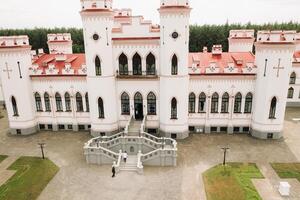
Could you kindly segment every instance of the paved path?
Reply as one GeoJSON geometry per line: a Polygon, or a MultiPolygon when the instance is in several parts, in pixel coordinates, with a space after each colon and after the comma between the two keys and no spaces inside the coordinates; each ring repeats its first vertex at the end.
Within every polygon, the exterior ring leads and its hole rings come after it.
{"type": "Polygon", "coordinates": [[[0,164],[0,186],[4,184],[8,179],[14,175],[16,171],[12,170],[7,170],[7,168],[8,168],[16,161],[18,157],[12,156],[9,157],[3,160],[0,164]]]}

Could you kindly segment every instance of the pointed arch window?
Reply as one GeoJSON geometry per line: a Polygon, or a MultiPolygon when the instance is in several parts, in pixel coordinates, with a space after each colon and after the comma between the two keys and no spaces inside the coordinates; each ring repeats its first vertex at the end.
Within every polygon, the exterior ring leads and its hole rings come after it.
{"type": "Polygon", "coordinates": [[[293,72],[290,77],[290,84],[295,84],[296,82],[296,74],[297,73],[293,72]]]}
{"type": "Polygon", "coordinates": [[[274,98],[271,100],[270,110],[269,113],[269,119],[275,119],[276,113],[277,101],[276,97],[272,97],[274,98]]]}
{"type": "Polygon", "coordinates": [[[95,68],[96,76],[101,76],[102,73],[101,68],[101,61],[99,57],[100,56],[96,56],[95,61],[95,68]]]}
{"type": "Polygon", "coordinates": [[[189,113],[195,113],[195,107],[196,97],[194,93],[191,93],[189,96],[189,106],[188,110],[189,108],[189,113]]]}
{"type": "Polygon", "coordinates": [[[176,55],[173,55],[172,59],[171,74],[173,75],[177,75],[178,73],[178,59],[176,55]]]}
{"type": "Polygon", "coordinates": [[[98,107],[99,117],[100,119],[104,119],[104,107],[102,98],[99,98],[98,101],[98,107]]]}
{"type": "Polygon", "coordinates": [[[173,98],[171,102],[171,119],[177,119],[177,102],[176,98],[173,98]]]}
{"type": "Polygon", "coordinates": [[[148,115],[156,115],[156,97],[154,93],[152,92],[150,92],[147,97],[147,103],[148,115]]]}
{"type": "Polygon", "coordinates": [[[76,98],[77,112],[83,112],[84,111],[83,107],[83,103],[82,96],[78,91],[76,94],[76,98]]]}
{"type": "Polygon", "coordinates": [[[85,96],[86,108],[86,112],[90,112],[89,104],[89,100],[88,93],[86,93],[85,96]]]}
{"type": "Polygon", "coordinates": [[[125,91],[121,96],[121,111],[122,115],[130,115],[130,101],[129,96],[125,91]]]}
{"type": "Polygon", "coordinates": [[[218,93],[214,93],[212,96],[211,107],[211,113],[218,113],[218,105],[219,97],[218,93]]]}
{"type": "Polygon", "coordinates": [[[223,94],[222,98],[221,113],[228,113],[229,105],[229,95],[227,92],[223,94]]]}
{"type": "Polygon", "coordinates": [[[51,112],[51,110],[50,97],[48,93],[45,93],[44,96],[45,110],[47,112],[51,112]]]}
{"type": "Polygon", "coordinates": [[[127,56],[123,53],[119,56],[119,74],[122,75],[128,75],[128,60],[127,56]]]}
{"type": "Polygon", "coordinates": [[[234,113],[241,113],[241,107],[242,101],[242,97],[241,93],[237,93],[235,97],[234,108],[234,113]]]}
{"type": "Polygon", "coordinates": [[[206,97],[205,93],[202,92],[199,97],[199,105],[198,112],[201,113],[205,112],[206,102],[206,97]]]}
{"type": "Polygon", "coordinates": [[[142,75],[142,66],[141,57],[137,52],[133,57],[133,61],[132,59],[133,65],[133,75],[142,75]]]}
{"type": "Polygon", "coordinates": [[[57,112],[62,112],[63,110],[62,103],[62,99],[60,94],[58,93],[55,94],[56,106],[57,112]]]}
{"type": "Polygon", "coordinates": [[[149,54],[148,55],[146,59],[146,74],[149,75],[155,75],[156,73],[156,63],[155,56],[151,53],[149,54]]]}
{"type": "Polygon", "coordinates": [[[288,97],[289,99],[293,99],[294,93],[294,88],[292,87],[288,89],[288,97]]]}
{"type": "Polygon", "coordinates": [[[253,95],[250,93],[249,92],[246,96],[245,103],[244,113],[251,113],[252,111],[252,107],[253,95]]]}
{"type": "Polygon", "coordinates": [[[42,102],[40,94],[36,92],[35,95],[36,110],[38,112],[42,112],[43,110],[42,106],[42,102]]]}
{"type": "Polygon", "coordinates": [[[17,117],[18,115],[19,117],[18,109],[15,97],[13,95],[11,99],[11,100],[13,111],[13,116],[17,117]]]}
{"type": "Polygon", "coordinates": [[[65,101],[65,106],[66,112],[71,112],[71,99],[69,93],[65,93],[65,97],[64,95],[65,101]]]}

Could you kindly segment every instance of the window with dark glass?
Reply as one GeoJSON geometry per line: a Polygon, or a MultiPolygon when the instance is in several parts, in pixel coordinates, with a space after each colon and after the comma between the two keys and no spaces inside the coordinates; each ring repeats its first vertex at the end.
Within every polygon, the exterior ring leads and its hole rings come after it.
{"type": "Polygon", "coordinates": [[[101,76],[102,73],[101,68],[101,61],[99,57],[97,56],[96,55],[95,62],[95,68],[96,76],[101,76]]]}
{"type": "Polygon", "coordinates": [[[290,77],[290,84],[295,84],[296,82],[296,74],[297,73],[293,72],[290,77]]]}
{"type": "Polygon", "coordinates": [[[206,97],[205,93],[202,92],[199,97],[199,105],[198,112],[201,113],[205,112],[206,98],[206,97]]]}
{"type": "Polygon", "coordinates": [[[55,96],[56,104],[57,112],[62,112],[63,110],[62,103],[62,99],[60,94],[58,93],[56,93],[55,96]]]}
{"type": "Polygon", "coordinates": [[[271,119],[275,119],[276,113],[277,100],[276,97],[273,97],[273,100],[272,98],[270,107],[269,118],[271,119]]]}
{"type": "Polygon", "coordinates": [[[76,94],[76,102],[77,108],[77,112],[83,112],[84,111],[83,107],[83,103],[82,96],[79,92],[76,94]]]}
{"type": "Polygon", "coordinates": [[[218,113],[218,107],[219,95],[216,93],[215,92],[212,96],[211,107],[211,113],[218,113]]]}
{"type": "Polygon", "coordinates": [[[177,119],[177,101],[174,97],[171,102],[171,119],[177,119]]]}
{"type": "Polygon", "coordinates": [[[65,93],[65,106],[66,112],[71,112],[71,99],[69,93],[65,93]]]}
{"type": "Polygon", "coordinates": [[[147,97],[147,101],[148,115],[156,115],[156,97],[154,93],[152,92],[150,92],[147,97]]]}
{"type": "Polygon", "coordinates": [[[142,75],[142,64],[140,55],[137,53],[133,56],[133,61],[132,59],[133,65],[133,75],[142,75]]]}
{"type": "Polygon", "coordinates": [[[173,55],[172,59],[171,74],[173,75],[177,75],[178,73],[178,59],[176,55],[173,55]]]}
{"type": "Polygon", "coordinates": [[[146,74],[149,75],[155,75],[156,73],[156,63],[154,55],[151,53],[147,56],[146,61],[146,74]]]}
{"type": "Polygon", "coordinates": [[[128,75],[128,60],[127,56],[123,53],[119,56],[119,74],[122,75],[128,75]]]}
{"type": "Polygon", "coordinates": [[[241,93],[237,93],[235,97],[234,108],[234,113],[241,113],[241,107],[242,101],[242,97],[241,93]]]}
{"type": "Polygon", "coordinates": [[[292,87],[288,89],[288,98],[291,99],[293,98],[294,94],[294,89],[292,87]]]}
{"type": "Polygon", "coordinates": [[[99,98],[98,101],[98,106],[99,118],[102,119],[104,118],[104,107],[102,98],[99,98]]]}
{"type": "Polygon", "coordinates": [[[130,115],[130,101],[129,96],[128,94],[124,92],[121,96],[121,111],[122,115],[130,115]]]}
{"type": "Polygon", "coordinates": [[[251,93],[249,93],[246,95],[245,104],[244,113],[251,113],[252,111],[252,105],[253,97],[251,93]]]}
{"type": "Polygon", "coordinates": [[[13,111],[13,116],[19,116],[18,109],[15,97],[13,95],[11,99],[11,100],[13,111]]]}
{"type": "Polygon", "coordinates": [[[42,112],[43,110],[42,106],[42,102],[41,97],[39,93],[35,93],[35,97],[36,107],[37,112],[42,112]]]}
{"type": "Polygon", "coordinates": [[[229,105],[229,94],[228,93],[224,93],[222,97],[221,114],[222,113],[228,113],[229,105]]]}
{"type": "Polygon", "coordinates": [[[189,109],[189,113],[195,113],[195,107],[196,97],[194,93],[191,93],[189,96],[189,104],[188,107],[189,105],[188,111],[189,109]]]}
{"type": "Polygon", "coordinates": [[[44,96],[45,110],[47,112],[51,112],[51,110],[50,97],[48,93],[45,93],[44,96]]]}
{"type": "Polygon", "coordinates": [[[85,96],[86,108],[86,112],[90,112],[89,104],[89,100],[88,93],[86,93],[85,96]]]}

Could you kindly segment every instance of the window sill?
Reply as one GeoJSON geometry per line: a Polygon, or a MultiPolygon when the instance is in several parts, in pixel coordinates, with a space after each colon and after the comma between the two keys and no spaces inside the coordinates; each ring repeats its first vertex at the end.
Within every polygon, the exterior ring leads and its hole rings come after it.
{"type": "Polygon", "coordinates": [[[60,110],[55,111],[61,113],[64,111],[60,110]]]}
{"type": "Polygon", "coordinates": [[[19,117],[19,115],[13,115],[13,117],[19,117]]]}
{"type": "Polygon", "coordinates": [[[146,115],[151,116],[156,116],[158,114],[154,113],[149,113],[146,115]]]}
{"type": "Polygon", "coordinates": [[[130,116],[130,113],[123,113],[120,115],[129,116],[130,116]]]}
{"type": "Polygon", "coordinates": [[[52,110],[47,110],[44,112],[46,112],[50,113],[51,111],[52,110]]]}
{"type": "Polygon", "coordinates": [[[100,117],[97,119],[106,119],[104,117],[100,117]]]}
{"type": "Polygon", "coordinates": [[[67,113],[73,112],[71,110],[67,110],[64,112],[69,112],[67,113]]]}
{"type": "Polygon", "coordinates": [[[203,111],[201,111],[197,113],[201,114],[205,114],[207,112],[203,111]]]}
{"type": "Polygon", "coordinates": [[[229,114],[229,112],[221,112],[221,114],[229,114]]]}
{"type": "Polygon", "coordinates": [[[37,110],[36,112],[40,113],[44,111],[42,110],[37,110]]]}
{"type": "Polygon", "coordinates": [[[251,112],[244,112],[244,114],[251,114],[251,112]]]}
{"type": "Polygon", "coordinates": [[[269,117],[270,120],[275,120],[277,118],[273,117],[269,117]]]}
{"type": "Polygon", "coordinates": [[[211,112],[211,114],[219,114],[219,112],[211,112]]]}
{"type": "Polygon", "coordinates": [[[169,118],[172,120],[178,120],[178,118],[169,118]]]}
{"type": "Polygon", "coordinates": [[[234,112],[234,114],[242,114],[242,112],[234,112]]]}

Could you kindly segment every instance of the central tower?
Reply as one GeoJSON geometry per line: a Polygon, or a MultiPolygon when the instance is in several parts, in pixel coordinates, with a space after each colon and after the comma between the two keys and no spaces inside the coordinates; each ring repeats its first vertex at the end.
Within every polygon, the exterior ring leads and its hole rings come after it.
{"type": "Polygon", "coordinates": [[[189,42],[189,25],[190,11],[191,11],[188,0],[161,0],[159,12],[160,14],[160,63],[160,111],[160,132],[164,134],[167,137],[182,139],[188,136],[188,97],[189,85],[188,64],[189,42]]]}

